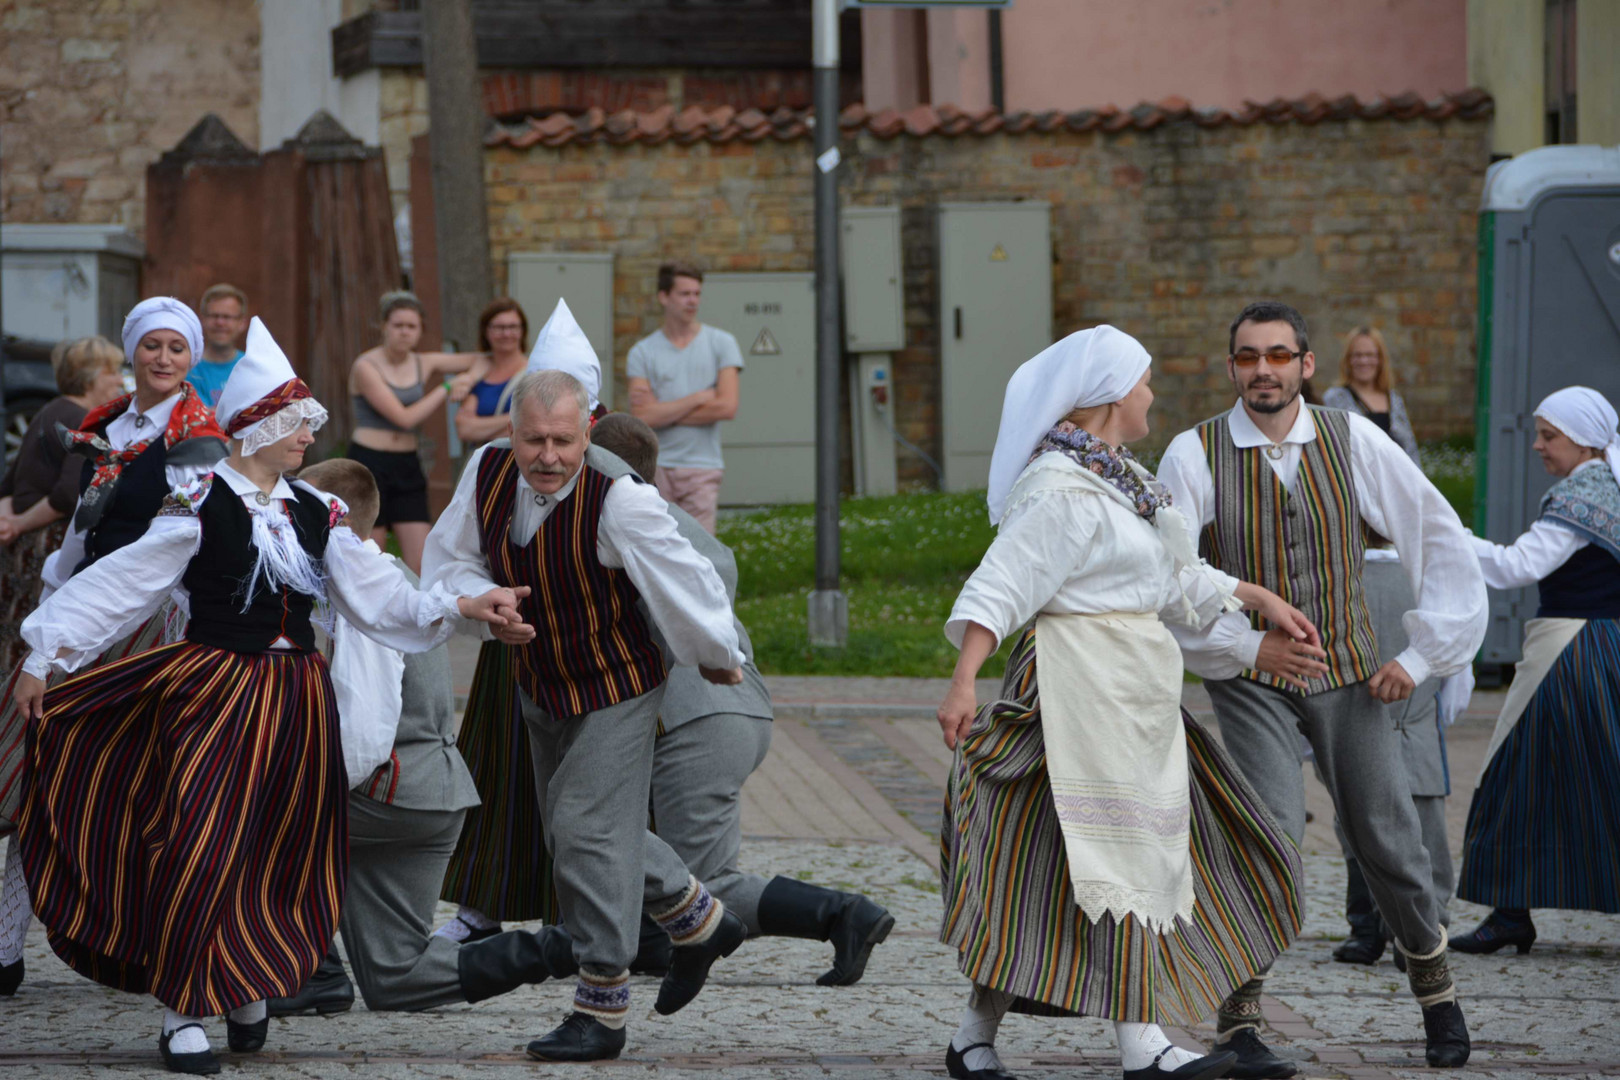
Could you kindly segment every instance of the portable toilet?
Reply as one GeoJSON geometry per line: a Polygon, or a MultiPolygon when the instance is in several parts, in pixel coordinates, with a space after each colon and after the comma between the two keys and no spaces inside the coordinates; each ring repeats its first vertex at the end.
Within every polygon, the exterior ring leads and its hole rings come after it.
{"type": "MultiPolygon", "coordinates": [[[[1537,518],[1541,498],[1555,481],[1533,457],[1534,407],[1549,393],[1570,385],[1587,385],[1620,405],[1620,147],[1549,146],[1492,165],[1486,175],[1479,222],[1475,533],[1498,543],[1511,543],[1537,518]]],[[[1525,621],[1535,616],[1538,600],[1535,586],[1507,592],[1491,591],[1490,622],[1481,658],[1489,666],[1518,661],[1525,621]]]]}

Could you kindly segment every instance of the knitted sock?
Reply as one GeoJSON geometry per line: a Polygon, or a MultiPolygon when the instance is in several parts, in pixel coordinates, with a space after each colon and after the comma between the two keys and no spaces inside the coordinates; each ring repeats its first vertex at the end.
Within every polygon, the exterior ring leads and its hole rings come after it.
{"type": "Polygon", "coordinates": [[[1121,1054],[1122,1066],[1125,1070],[1143,1069],[1154,1065],[1157,1059],[1159,1067],[1165,1071],[1172,1071],[1184,1064],[1198,1059],[1199,1055],[1173,1045],[1160,1027],[1155,1024],[1116,1021],[1114,1025],[1121,1054]]]}
{"type": "Polygon", "coordinates": [[[1007,992],[975,985],[957,1031],[951,1041],[951,1046],[963,1055],[964,1065],[971,1070],[999,1070],[1003,1067],[993,1045],[1001,1022],[1013,999],[1013,995],[1007,992]],[[977,1044],[989,1044],[967,1050],[977,1044]]]}
{"type": "Polygon", "coordinates": [[[628,971],[622,971],[615,975],[605,976],[594,975],[582,970],[577,977],[574,1009],[590,1016],[609,1028],[619,1029],[624,1027],[627,1019],[630,994],[628,971]]]}
{"type": "Polygon", "coordinates": [[[267,1002],[263,999],[231,1010],[228,1014],[228,1019],[239,1024],[254,1024],[266,1018],[267,1014],[267,1002]]]}
{"type": "Polygon", "coordinates": [[[8,841],[4,875],[0,882],[0,966],[9,966],[22,958],[24,946],[32,915],[31,907],[16,836],[14,832],[8,841]]]}
{"type": "Polygon", "coordinates": [[[1439,944],[1430,952],[1422,955],[1409,952],[1398,940],[1395,945],[1407,959],[1407,971],[1410,987],[1422,1008],[1456,1000],[1456,992],[1447,961],[1448,934],[1442,925],[1439,944]]]}
{"type": "Polygon", "coordinates": [[[694,877],[689,877],[689,885],[672,906],[659,912],[650,912],[651,916],[668,935],[676,947],[698,944],[707,940],[718,926],[724,910],[723,904],[716,898],[694,877]]]}
{"type": "Polygon", "coordinates": [[[1217,1015],[1217,1047],[1238,1031],[1247,1028],[1258,1031],[1261,1019],[1260,999],[1266,974],[1261,974],[1249,980],[1229,995],[1220,1005],[1217,1015]]]}
{"type": "Polygon", "coordinates": [[[207,1052],[210,1048],[206,1034],[200,1026],[186,1027],[200,1023],[201,1018],[184,1015],[171,1009],[166,1011],[162,1029],[164,1035],[173,1035],[169,1045],[170,1053],[181,1054],[207,1052]]]}

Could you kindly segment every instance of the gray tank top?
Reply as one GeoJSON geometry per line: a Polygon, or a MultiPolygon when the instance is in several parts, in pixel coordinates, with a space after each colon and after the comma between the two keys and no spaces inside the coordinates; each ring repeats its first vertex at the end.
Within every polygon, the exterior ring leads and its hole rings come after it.
{"type": "MultiPolygon", "coordinates": [[[[368,428],[407,433],[410,429],[402,428],[383,417],[361,393],[352,396],[355,428],[368,428]]],[[[415,358],[417,382],[412,387],[401,387],[387,383],[402,405],[408,406],[422,399],[425,393],[423,384],[420,356],[415,358]]],[[[372,361],[368,360],[376,368],[381,376],[383,370],[372,361]]]]}

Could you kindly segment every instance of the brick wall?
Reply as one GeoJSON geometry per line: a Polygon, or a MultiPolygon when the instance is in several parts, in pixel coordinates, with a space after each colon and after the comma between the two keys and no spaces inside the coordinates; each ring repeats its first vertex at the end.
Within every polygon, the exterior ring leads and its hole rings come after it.
{"type": "Polygon", "coordinates": [[[0,139],[5,151],[0,167],[0,214],[6,221],[116,223],[140,234],[144,225],[144,174],[146,166],[175,144],[206,112],[216,112],[247,145],[256,145],[259,84],[259,11],[256,3],[240,0],[32,0],[0,4],[0,139]]]}
{"type": "MultiPolygon", "coordinates": [[[[903,207],[908,345],[896,358],[897,419],[908,438],[937,452],[939,391],[936,274],[931,206],[946,200],[1046,199],[1053,204],[1054,332],[1110,322],[1139,337],[1155,356],[1156,426],[1147,450],[1230,402],[1224,362],[1227,323],[1250,298],[1275,297],[1297,304],[1310,320],[1324,386],[1337,375],[1341,333],[1362,320],[1384,329],[1420,439],[1467,432],[1472,426],[1475,210],[1488,152],[1489,121],[1419,119],[1209,127],[1172,123],[1147,131],[878,138],[866,131],[844,141],[843,196],[847,204],[898,204],[903,207]]],[[[808,140],[748,142],[493,147],[486,158],[493,252],[500,281],[510,250],[615,251],[615,371],[620,379],[628,347],[659,322],[652,278],[659,261],[686,256],[715,271],[804,271],[813,267],[813,228],[808,140]]],[[[901,480],[918,485],[931,476],[919,460],[902,451],[901,480]]]]}

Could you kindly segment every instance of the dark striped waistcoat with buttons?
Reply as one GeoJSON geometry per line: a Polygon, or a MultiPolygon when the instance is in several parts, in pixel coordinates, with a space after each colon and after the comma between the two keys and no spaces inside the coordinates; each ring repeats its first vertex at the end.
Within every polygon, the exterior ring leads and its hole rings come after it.
{"type": "Polygon", "coordinates": [[[661,686],[667,674],[662,654],[637,607],[639,593],[623,570],[604,567],[597,557],[597,536],[603,505],[614,480],[584,465],[572,494],[557,504],[527,546],[511,542],[509,530],[517,498],[533,494],[520,475],[512,450],[491,446],[482,454],[475,486],[482,546],[496,584],[512,587],[527,586],[532,590],[521,606],[525,620],[537,629],[531,644],[515,648],[517,681],[529,698],[557,719],[571,719],[641,695],[661,686]]]}
{"type": "MultiPolygon", "coordinates": [[[[1310,692],[1322,692],[1369,679],[1378,669],[1376,638],[1361,581],[1366,539],[1351,473],[1351,446],[1348,420],[1342,412],[1310,406],[1318,437],[1304,447],[1294,490],[1285,489],[1260,448],[1239,448],[1233,443],[1226,414],[1197,427],[1214,484],[1215,521],[1203,531],[1201,553],[1212,565],[1242,580],[1265,586],[1303,612],[1320,631],[1329,669],[1327,677],[1310,681],[1310,692]]],[[[1242,676],[1281,689],[1292,689],[1278,677],[1250,670],[1242,676]]],[[[1251,625],[1262,630],[1271,628],[1265,619],[1250,612],[1251,625]]]]}

